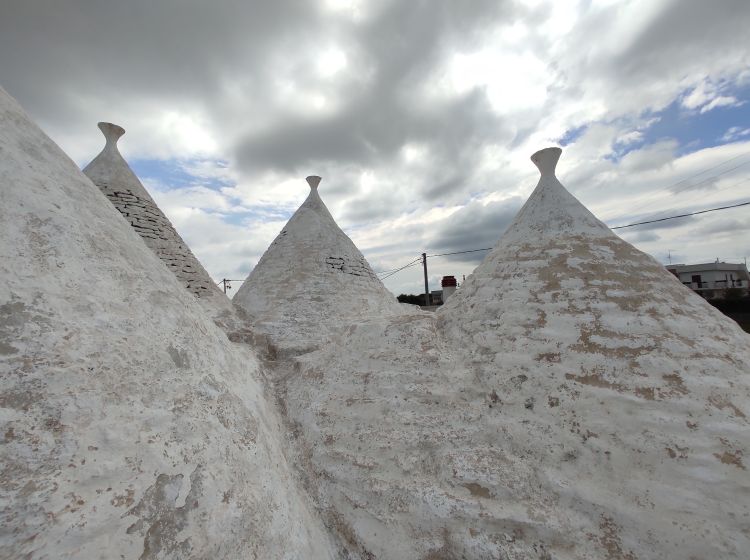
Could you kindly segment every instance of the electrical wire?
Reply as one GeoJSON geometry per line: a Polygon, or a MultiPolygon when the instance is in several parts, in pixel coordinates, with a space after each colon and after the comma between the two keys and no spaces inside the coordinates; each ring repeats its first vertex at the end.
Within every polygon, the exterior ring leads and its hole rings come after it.
{"type": "Polygon", "coordinates": [[[385,274],[392,272],[398,271],[400,269],[391,269],[393,270],[379,271],[374,272],[376,275],[385,274]]]}
{"type": "MultiPolygon", "coordinates": [[[[687,213],[667,217],[618,226],[610,227],[611,230],[621,229],[653,223],[661,222],[673,219],[692,216],[750,205],[750,201],[746,201],[741,203],[687,213]]],[[[483,248],[481,249],[476,249],[452,252],[428,255],[425,256],[431,258],[491,250],[493,248],[483,248]]],[[[418,264],[423,259],[420,257],[400,268],[389,271],[385,271],[386,275],[380,279],[383,280],[392,276],[404,269],[418,264]]],[[[742,180],[739,184],[747,180],[742,180]]]]}
{"type": "Polygon", "coordinates": [[[611,227],[612,230],[621,229],[641,225],[666,221],[673,219],[691,216],[727,209],[750,205],[750,201],[727,206],[708,209],[695,212],[666,217],[657,219],[644,221],[620,226],[611,227]]]}
{"type": "Polygon", "coordinates": [[[749,154],[745,152],[732,157],[702,171],[682,179],[663,188],[666,189],[671,189],[676,186],[698,176],[702,175],[718,168],[728,163],[749,154]]]}
{"type": "Polygon", "coordinates": [[[651,204],[656,197],[665,192],[670,191],[673,195],[701,185],[724,174],[750,163],[750,159],[730,169],[721,172],[711,177],[703,179],[698,183],[688,185],[683,188],[674,191],[673,188],[699,176],[703,175],[733,161],[749,154],[750,153],[746,152],[732,157],[704,170],[686,177],[658,190],[650,192],[647,196],[643,197],[644,202],[632,208],[629,212],[632,214],[651,204]]]}
{"type": "Polygon", "coordinates": [[[420,256],[419,258],[414,260],[399,268],[394,269],[390,270],[374,272],[378,275],[381,274],[385,274],[398,271],[414,263],[418,260],[422,260],[420,256]]]}
{"type": "Polygon", "coordinates": [[[699,182],[694,184],[688,185],[684,188],[673,191],[674,194],[678,194],[685,191],[692,189],[707,183],[719,177],[737,169],[746,165],[750,164],[750,160],[749,160],[730,168],[725,170],[721,172],[707,178],[699,182]]]}
{"type": "MultiPolygon", "coordinates": [[[[643,221],[619,226],[609,227],[614,230],[661,222],[673,219],[692,216],[750,205],[750,201],[746,201],[741,203],[703,210],[650,220],[643,221]]],[[[384,280],[407,268],[420,264],[422,260],[421,256],[399,268],[385,271],[376,272],[377,275],[386,274],[379,279],[384,280]]],[[[427,258],[432,258],[462,254],[493,250],[491,246],[490,248],[475,249],[443,253],[426,255],[427,258]]],[[[744,180],[718,190],[724,190],[728,188],[736,186],[747,181],[749,179],[744,180]]],[[[236,280],[226,279],[227,282],[243,282],[246,280],[236,280]]],[[[225,281],[224,280],[217,282],[217,285],[225,281]]]]}
{"type": "Polygon", "coordinates": [[[480,249],[477,249],[461,251],[453,252],[438,254],[431,255],[427,255],[427,257],[439,257],[444,256],[461,254],[468,253],[492,250],[492,248],[484,248],[480,249]]]}
{"type": "Polygon", "coordinates": [[[393,271],[380,279],[384,280],[406,268],[417,265],[422,259],[421,255],[420,257],[419,257],[413,261],[405,265],[400,268],[393,271]]]}

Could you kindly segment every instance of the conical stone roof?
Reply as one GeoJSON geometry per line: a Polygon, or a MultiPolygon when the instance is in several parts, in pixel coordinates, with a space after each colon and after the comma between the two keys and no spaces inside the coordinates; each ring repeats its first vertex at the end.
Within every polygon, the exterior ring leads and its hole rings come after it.
{"type": "Polygon", "coordinates": [[[475,383],[491,396],[489,415],[501,415],[507,457],[518,465],[519,472],[531,469],[542,498],[526,504],[532,510],[551,519],[568,519],[558,529],[607,545],[614,557],[741,557],[750,545],[744,520],[750,513],[750,479],[747,475],[750,441],[748,419],[750,412],[750,336],[673,277],[662,265],[613,234],[565,189],[553,174],[561,150],[550,147],[531,156],[541,173],[540,183],[493,250],[437,314],[442,330],[462,360],[472,368],[475,383]],[[592,519],[601,527],[583,529],[592,519]]]}
{"type": "Polygon", "coordinates": [[[350,319],[401,312],[403,308],[375,274],[361,253],[349,238],[338,226],[317,192],[321,177],[311,176],[306,179],[310,187],[309,195],[269,247],[234,297],[233,303],[247,312],[258,327],[269,334],[273,343],[280,348],[302,349],[316,346],[325,341],[330,330],[345,324],[350,319]]]}
{"type": "Polygon", "coordinates": [[[214,304],[225,308],[229,308],[229,300],[217,286],[152,198],[120,153],[117,147],[117,141],[126,132],[123,128],[112,123],[100,122],[98,126],[107,140],[103,149],[82,171],[94,182],[143,239],[147,246],[152,249],[188,290],[198,297],[211,298],[214,304]]]}
{"type": "MultiPolygon", "coordinates": [[[[561,152],[560,148],[547,148],[531,156],[541,173],[539,184],[494,248],[439,313],[451,338],[467,341],[476,349],[488,352],[530,347],[542,354],[550,353],[554,364],[563,349],[570,349],[568,355],[622,360],[631,369],[640,370],[639,362],[630,359],[650,350],[666,350],[657,341],[672,337],[679,346],[701,344],[712,355],[718,352],[730,355],[748,350],[748,336],[734,323],[684,286],[658,262],[618,237],[565,189],[555,176],[555,167],[561,152]]],[[[675,359],[684,359],[684,355],[674,349],[675,359]]]]}
{"type": "Polygon", "coordinates": [[[0,88],[0,394],[0,556],[11,558],[334,558],[325,530],[297,485],[282,450],[282,434],[278,414],[264,401],[258,362],[248,347],[232,344],[108,202],[67,156],[29,120],[17,103],[0,88]]]}
{"type": "Polygon", "coordinates": [[[437,313],[359,321],[335,335],[333,343],[299,357],[277,382],[299,445],[300,462],[319,475],[308,480],[331,519],[343,524],[364,554],[380,558],[554,558],[558,560],[662,558],[745,558],[750,544],[747,529],[750,501],[748,417],[750,413],[750,337],[674,279],[661,265],[617,237],[564,189],[552,173],[560,151],[552,148],[533,155],[543,174],[535,191],[490,256],[437,313]]]}

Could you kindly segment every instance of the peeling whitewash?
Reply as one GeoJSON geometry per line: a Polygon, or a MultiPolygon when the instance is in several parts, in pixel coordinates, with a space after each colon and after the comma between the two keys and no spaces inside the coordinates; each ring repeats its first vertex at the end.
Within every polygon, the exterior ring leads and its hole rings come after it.
{"type": "Polygon", "coordinates": [[[105,197],[33,123],[5,92],[0,89],[0,278],[0,513],[0,558],[182,558],[335,558],[336,549],[286,462],[279,416],[265,400],[260,365],[249,347],[231,342],[114,208],[105,197]]]}
{"type": "Polygon", "coordinates": [[[117,147],[117,141],[126,132],[123,128],[112,123],[100,122],[98,125],[105,137],[105,146],[100,154],[83,169],[83,173],[97,185],[115,207],[141,237],[188,290],[197,297],[210,298],[213,304],[225,308],[229,307],[229,300],[220,290],[143,186],[121,155],[117,147]]]}
{"type": "Polygon", "coordinates": [[[187,293],[106,200],[3,91],[0,136],[1,233],[0,336],[0,549],[8,558],[162,558],[555,559],[746,558],[750,545],[750,430],[750,336],[679,283],[655,261],[617,237],[566,191],[553,174],[561,150],[545,149],[532,156],[542,175],[536,190],[488,257],[436,314],[398,304],[333,219],[317,193],[318,177],[307,178],[312,192],[268,250],[234,299],[239,312],[224,314],[225,337],[211,320],[212,312],[187,293]]]}

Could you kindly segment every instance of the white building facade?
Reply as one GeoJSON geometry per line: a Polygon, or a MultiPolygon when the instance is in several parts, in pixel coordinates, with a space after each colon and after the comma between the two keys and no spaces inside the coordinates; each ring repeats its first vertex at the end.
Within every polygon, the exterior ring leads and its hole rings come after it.
{"type": "Polygon", "coordinates": [[[665,267],[683,283],[707,299],[718,298],[724,298],[727,294],[727,290],[733,288],[741,290],[741,295],[747,295],[750,278],[746,265],[720,262],[708,263],[688,265],[681,264],[669,265],[665,267]]]}

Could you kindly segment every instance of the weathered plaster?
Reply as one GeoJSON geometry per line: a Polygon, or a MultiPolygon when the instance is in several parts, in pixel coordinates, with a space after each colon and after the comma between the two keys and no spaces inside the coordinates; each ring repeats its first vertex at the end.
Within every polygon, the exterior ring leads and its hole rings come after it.
{"type": "Polygon", "coordinates": [[[111,123],[100,122],[98,126],[104,135],[106,142],[102,152],[83,169],[84,174],[94,182],[146,243],[189,291],[198,297],[211,298],[214,304],[227,308],[229,304],[227,298],[214,282],[149,194],[121,155],[117,147],[117,141],[126,132],[123,128],[111,123]]]}
{"type": "Polygon", "coordinates": [[[249,346],[231,343],[192,296],[114,209],[107,199],[29,119],[15,102],[0,88],[0,338],[6,351],[0,354],[0,558],[52,559],[333,558],[339,554],[287,462],[279,415],[265,400],[261,368],[249,346]]]}

